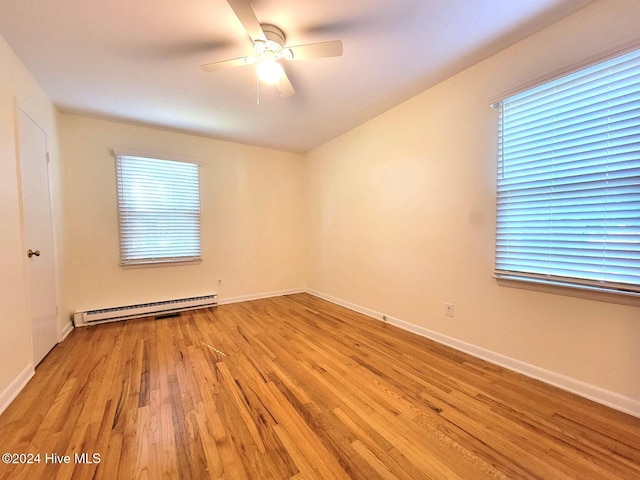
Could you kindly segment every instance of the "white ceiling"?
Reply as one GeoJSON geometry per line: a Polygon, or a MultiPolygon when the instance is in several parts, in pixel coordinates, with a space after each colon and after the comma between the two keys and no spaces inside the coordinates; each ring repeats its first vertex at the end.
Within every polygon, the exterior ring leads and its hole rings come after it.
{"type": "Polygon", "coordinates": [[[277,25],[286,33],[288,46],[337,39],[343,40],[344,56],[286,63],[285,69],[297,92],[293,97],[279,98],[274,87],[260,86],[261,105],[257,105],[257,83],[252,66],[209,73],[202,72],[198,65],[252,54],[251,41],[225,0],[0,0],[0,32],[61,111],[99,116],[295,152],[305,152],[345,132],[418,93],[593,1],[587,0],[251,0],[258,21],[277,25]]]}

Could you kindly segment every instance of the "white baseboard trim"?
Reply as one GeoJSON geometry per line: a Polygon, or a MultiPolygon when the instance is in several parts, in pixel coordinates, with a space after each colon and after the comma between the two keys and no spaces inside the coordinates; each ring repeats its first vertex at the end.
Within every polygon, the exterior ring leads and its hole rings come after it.
{"type": "Polygon", "coordinates": [[[60,337],[58,343],[59,343],[65,340],[68,335],[72,332],[74,328],[73,323],[70,321],[65,325],[60,333],[60,337]]]}
{"type": "Polygon", "coordinates": [[[306,288],[297,288],[291,289],[253,294],[241,296],[224,298],[218,298],[218,305],[222,305],[242,302],[262,299],[294,294],[302,293],[306,292],[306,288]]]}
{"type": "MultiPolygon", "coordinates": [[[[543,382],[636,417],[640,418],[640,401],[635,399],[618,394],[564,375],[541,368],[536,366],[448,336],[437,332],[390,316],[386,316],[386,322],[398,327],[481,359],[543,382]]],[[[306,289],[307,293],[378,320],[383,322],[383,314],[367,308],[336,298],[312,289],[306,289]]]]}
{"type": "Polygon", "coordinates": [[[383,321],[383,314],[362,306],[351,303],[312,289],[306,289],[306,293],[308,293],[312,295],[330,302],[344,307],[357,312],[376,319],[382,321],[383,321]]]}
{"type": "Polygon", "coordinates": [[[0,414],[2,414],[15,398],[23,389],[36,372],[34,366],[31,362],[0,394],[0,414]]]}

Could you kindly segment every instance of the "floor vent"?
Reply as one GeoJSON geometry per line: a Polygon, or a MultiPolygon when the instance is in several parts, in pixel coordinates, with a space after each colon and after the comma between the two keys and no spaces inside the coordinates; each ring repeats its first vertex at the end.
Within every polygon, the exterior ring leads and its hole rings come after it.
{"type": "Polygon", "coordinates": [[[172,313],[201,308],[207,308],[217,305],[217,294],[169,300],[143,304],[132,305],[101,309],[75,312],[73,316],[74,325],[77,327],[148,316],[166,315],[172,313]]]}

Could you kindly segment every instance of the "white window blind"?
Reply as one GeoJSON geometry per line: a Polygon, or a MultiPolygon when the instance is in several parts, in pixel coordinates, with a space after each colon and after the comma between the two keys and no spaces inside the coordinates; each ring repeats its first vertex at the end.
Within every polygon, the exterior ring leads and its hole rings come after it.
{"type": "Polygon", "coordinates": [[[496,272],[497,277],[566,284],[640,293],[640,51],[634,51],[512,96],[500,102],[497,217],[496,272]]]}
{"type": "Polygon", "coordinates": [[[200,232],[199,170],[198,164],[125,155],[116,155],[119,223],[121,259],[121,265],[192,261],[199,260],[201,255],[200,232]]]}

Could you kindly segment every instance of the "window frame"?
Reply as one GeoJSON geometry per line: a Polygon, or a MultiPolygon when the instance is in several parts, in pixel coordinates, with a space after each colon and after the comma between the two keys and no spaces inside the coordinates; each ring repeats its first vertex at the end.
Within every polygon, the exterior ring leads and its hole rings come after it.
{"type": "MultiPolygon", "coordinates": [[[[523,271],[499,268],[500,254],[500,203],[502,199],[500,189],[500,182],[504,164],[504,153],[503,136],[504,130],[502,105],[505,101],[536,90],[590,70],[631,54],[636,55],[640,54],[640,50],[636,49],[619,53],[562,74],[527,87],[506,96],[502,99],[490,105],[499,110],[498,129],[498,149],[497,180],[496,191],[497,195],[496,212],[495,276],[501,285],[516,286],[546,291],[560,287],[560,293],[565,293],[567,288],[601,292],[607,296],[611,294],[640,297],[640,279],[635,279],[635,283],[597,281],[578,276],[564,276],[540,274],[523,271]]],[[[639,162],[640,151],[635,150],[635,161],[639,162]]],[[[640,91],[640,82],[636,82],[634,93],[640,91]]],[[[630,174],[628,178],[635,179],[637,175],[630,174]]],[[[587,132],[591,129],[587,128],[581,131],[587,132]]],[[[598,163],[604,166],[604,160],[598,163]]],[[[634,249],[631,253],[638,253],[634,249]]],[[[640,218],[640,211],[637,218],[640,218]]],[[[632,231],[634,227],[629,227],[632,231]]]]}
{"type": "MultiPolygon", "coordinates": [[[[202,261],[201,197],[201,165],[191,159],[165,156],[151,153],[126,150],[114,150],[116,177],[116,196],[118,219],[119,265],[123,268],[139,268],[191,264],[196,264],[202,261]],[[190,186],[191,190],[180,194],[191,198],[186,203],[190,208],[179,210],[168,210],[174,215],[183,219],[190,219],[182,223],[183,231],[192,236],[183,251],[173,249],[168,253],[160,253],[156,247],[155,254],[145,255],[131,253],[136,249],[127,244],[127,236],[124,232],[128,230],[130,234],[133,227],[127,224],[127,217],[131,220],[135,215],[135,209],[125,197],[132,192],[125,192],[123,168],[132,168],[123,166],[122,162],[127,160],[139,162],[137,169],[143,162],[156,163],[156,167],[169,168],[173,165],[183,164],[183,181],[179,184],[190,186]],[[189,177],[195,170],[195,186],[194,179],[189,177]],[[187,231],[191,227],[192,232],[187,231]]],[[[148,205],[159,204],[164,197],[148,185],[143,188],[148,205]]],[[[166,229],[166,217],[158,211],[144,215],[145,219],[163,217],[166,229]]],[[[147,236],[150,242],[158,242],[159,236],[157,231],[147,236]]],[[[144,247],[139,252],[155,250],[144,247]]],[[[168,228],[175,227],[175,222],[170,223],[168,228]]],[[[138,238],[143,239],[145,236],[143,232],[138,238]]],[[[165,180],[169,179],[170,175],[166,175],[165,180]]],[[[136,235],[129,235],[129,240],[136,235]]],[[[150,184],[155,180],[149,180],[150,184]]],[[[175,238],[170,239],[175,242],[175,238]]]]}

